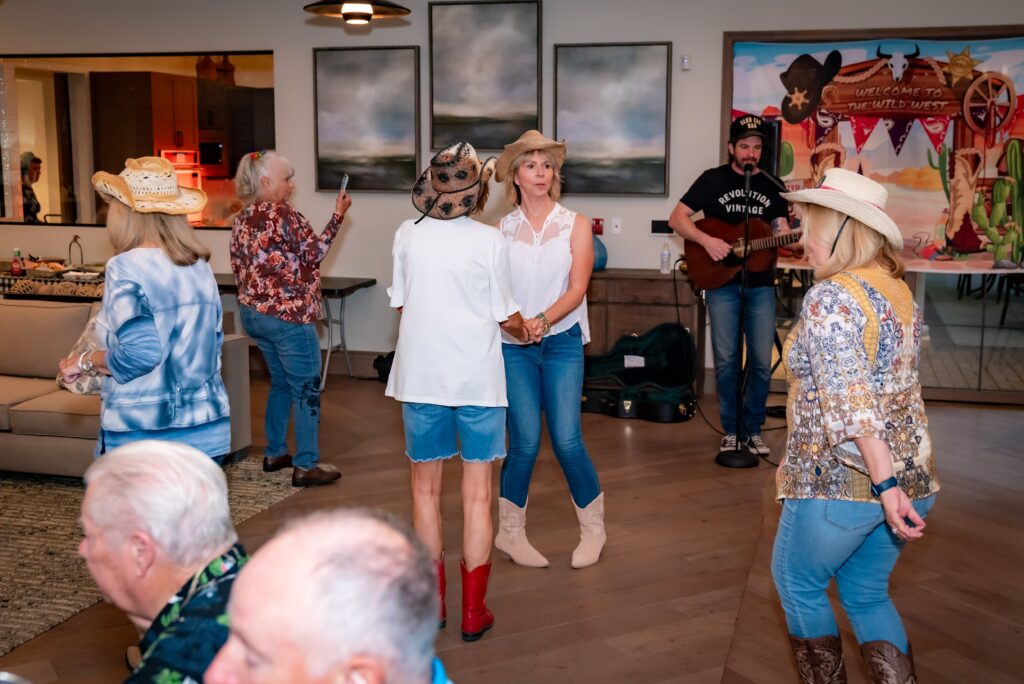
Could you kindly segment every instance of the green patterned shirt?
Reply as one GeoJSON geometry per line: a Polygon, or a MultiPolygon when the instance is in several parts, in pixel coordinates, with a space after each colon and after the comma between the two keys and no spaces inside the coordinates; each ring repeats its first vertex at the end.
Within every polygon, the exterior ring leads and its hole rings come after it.
{"type": "Polygon", "coordinates": [[[202,681],[203,674],[228,636],[229,631],[226,611],[231,587],[240,569],[248,561],[248,556],[240,544],[235,544],[226,553],[212,561],[185,584],[156,617],[140,643],[142,661],[130,677],[124,682],[134,684],[197,684],[202,681]]]}

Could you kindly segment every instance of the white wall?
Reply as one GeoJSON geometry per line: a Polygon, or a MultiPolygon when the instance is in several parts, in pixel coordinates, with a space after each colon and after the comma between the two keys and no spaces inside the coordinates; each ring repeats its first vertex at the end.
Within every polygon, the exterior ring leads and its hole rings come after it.
{"type": "MultiPolygon", "coordinates": [[[[663,239],[648,236],[650,220],[667,217],[682,192],[702,170],[719,162],[723,31],[732,31],[1024,24],[1024,3],[1019,0],[975,0],[968,4],[946,0],[863,0],[853,3],[824,3],[804,0],[715,0],[543,0],[543,131],[553,132],[553,45],[562,43],[644,41],[673,41],[670,172],[669,198],[565,198],[565,205],[591,216],[624,218],[623,234],[605,236],[611,267],[656,267],[663,239]],[[677,65],[681,54],[691,55],[692,71],[681,72],[677,65]]],[[[273,49],[275,61],[277,147],[297,165],[295,205],[316,225],[326,221],[332,209],[332,194],[314,192],[314,160],[312,47],[420,45],[423,165],[429,157],[429,60],[427,0],[399,0],[413,11],[405,20],[377,23],[368,29],[351,28],[302,12],[303,1],[259,0],[212,2],[208,0],[144,1],[128,12],[119,0],[50,0],[44,13],[30,0],[0,1],[0,51],[5,53],[196,52],[273,49]]],[[[397,320],[387,308],[385,290],[390,278],[390,245],[394,227],[414,213],[406,194],[356,192],[350,217],[324,268],[324,275],[355,275],[376,277],[379,286],[354,295],[348,303],[348,339],[351,349],[382,350],[393,348],[397,320]]],[[[110,256],[103,231],[95,228],[36,228],[0,226],[0,256],[17,245],[33,253],[65,254],[71,235],[81,234],[89,261],[110,256]]],[[[214,250],[213,267],[219,271],[228,269],[227,231],[202,231],[202,237],[214,250]]],[[[494,218],[503,210],[496,200],[486,216],[494,218]]]]}

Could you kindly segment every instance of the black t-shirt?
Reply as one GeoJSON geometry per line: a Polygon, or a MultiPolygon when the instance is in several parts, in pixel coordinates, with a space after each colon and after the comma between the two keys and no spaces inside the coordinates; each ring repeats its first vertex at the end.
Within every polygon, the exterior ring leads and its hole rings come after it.
{"type": "MultiPolygon", "coordinates": [[[[744,175],[735,171],[729,163],[706,171],[692,184],[680,201],[695,212],[703,212],[706,217],[714,218],[732,224],[741,224],[744,218],[744,175]]],[[[750,217],[763,220],[768,223],[788,216],[788,204],[780,195],[780,190],[761,173],[751,175],[750,217]]],[[[752,287],[774,285],[774,272],[770,269],[762,272],[748,272],[747,286],[752,287]]],[[[739,273],[729,282],[739,283],[741,277],[739,273]]]]}

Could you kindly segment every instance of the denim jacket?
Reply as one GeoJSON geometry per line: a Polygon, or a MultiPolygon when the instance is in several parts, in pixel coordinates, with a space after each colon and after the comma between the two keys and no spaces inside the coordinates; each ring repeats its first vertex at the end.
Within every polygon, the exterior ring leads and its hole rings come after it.
{"type": "Polygon", "coordinates": [[[101,427],[113,431],[155,430],[194,427],[229,416],[228,396],[221,375],[222,309],[217,285],[209,264],[201,259],[191,266],[176,266],[160,248],[137,248],[111,258],[107,265],[101,325],[106,331],[106,348],[111,349],[118,344],[116,333],[121,326],[139,316],[152,316],[161,345],[160,361],[151,371],[122,384],[110,377],[104,384],[102,395],[101,427]]]}

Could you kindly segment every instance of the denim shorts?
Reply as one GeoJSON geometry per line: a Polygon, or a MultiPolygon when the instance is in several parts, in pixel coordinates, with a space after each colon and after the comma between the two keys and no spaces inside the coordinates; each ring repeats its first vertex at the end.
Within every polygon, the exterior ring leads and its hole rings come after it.
{"type": "Polygon", "coordinates": [[[506,457],[505,437],[506,407],[461,406],[453,407],[422,403],[406,403],[402,404],[404,429],[406,438],[406,454],[412,462],[423,462],[450,458],[459,453],[464,461],[487,462],[506,457]]]}

